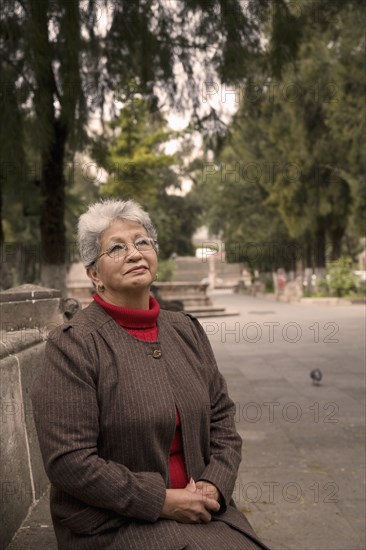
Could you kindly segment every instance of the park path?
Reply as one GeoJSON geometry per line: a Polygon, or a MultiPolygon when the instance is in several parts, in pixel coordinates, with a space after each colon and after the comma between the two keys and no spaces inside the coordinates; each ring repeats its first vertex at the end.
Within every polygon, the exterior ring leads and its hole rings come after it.
{"type": "MultiPolygon", "coordinates": [[[[213,302],[239,312],[238,316],[201,320],[212,344],[220,369],[227,381],[231,397],[235,403],[237,427],[243,439],[243,457],[234,494],[238,507],[243,510],[262,539],[274,550],[362,550],[366,548],[365,527],[365,305],[333,306],[291,304],[233,294],[214,294],[213,302]],[[309,375],[313,368],[321,368],[323,379],[319,386],[313,385],[309,375]]],[[[9,546],[7,550],[56,550],[46,495],[34,508],[9,546]]]]}
{"type": "Polygon", "coordinates": [[[223,304],[240,312],[240,316],[219,320],[207,319],[202,322],[210,337],[220,368],[226,378],[232,399],[236,402],[237,425],[243,439],[242,460],[236,490],[236,500],[260,535],[273,549],[308,550],[362,550],[366,549],[365,524],[365,305],[334,306],[291,304],[260,298],[226,295],[213,297],[217,305],[223,304]],[[323,379],[319,386],[313,385],[309,375],[313,368],[321,368],[323,379]]]}

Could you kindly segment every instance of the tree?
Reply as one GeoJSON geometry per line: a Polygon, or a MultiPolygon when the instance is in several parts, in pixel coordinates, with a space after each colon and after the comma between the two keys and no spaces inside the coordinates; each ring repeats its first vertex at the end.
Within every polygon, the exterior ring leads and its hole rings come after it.
{"type": "Polygon", "coordinates": [[[6,288],[11,285],[11,275],[6,256],[5,230],[3,216],[4,208],[11,203],[13,203],[17,197],[22,196],[25,185],[25,156],[23,148],[19,146],[19,136],[23,136],[23,128],[22,117],[16,95],[14,94],[15,82],[18,76],[14,67],[10,65],[6,66],[0,61],[0,108],[1,112],[0,123],[0,251],[1,255],[0,268],[0,288],[6,288]]]}
{"type": "Polygon", "coordinates": [[[274,37],[296,18],[295,28],[301,29],[296,39],[296,48],[292,57],[282,50],[281,56],[270,41],[262,61],[251,69],[242,85],[245,90],[245,98],[228,130],[223,151],[217,158],[218,171],[222,174],[222,166],[238,167],[241,173],[238,177],[231,175],[231,182],[216,181],[212,186],[215,192],[210,209],[210,219],[216,220],[216,229],[222,229],[226,239],[237,241],[254,233],[256,239],[261,238],[267,227],[269,232],[278,227],[280,240],[294,239],[303,248],[305,265],[325,269],[328,243],[331,249],[330,257],[335,260],[340,256],[342,239],[350,223],[361,230],[361,211],[365,209],[364,192],[360,190],[365,161],[361,151],[362,143],[361,133],[364,128],[364,90],[365,76],[362,70],[364,45],[363,6],[359,1],[346,3],[316,4],[317,12],[306,2],[296,3],[297,14],[291,13],[294,6],[285,6],[282,15],[278,13],[279,4],[274,7],[272,29],[267,26],[267,37],[274,37]],[[282,223],[274,223],[279,213],[282,223]]]}
{"type": "Polygon", "coordinates": [[[275,206],[269,202],[268,179],[271,175],[271,166],[264,162],[259,163],[244,144],[250,142],[253,146],[257,134],[250,131],[247,125],[243,128],[233,124],[224,146],[215,163],[206,160],[194,176],[195,184],[192,193],[204,210],[203,221],[207,223],[212,233],[222,235],[222,248],[225,252],[227,261],[246,263],[251,270],[271,271],[281,267],[292,270],[299,255],[299,247],[297,242],[289,237],[288,232],[275,206]]]}
{"type": "MultiPolygon", "coordinates": [[[[243,11],[239,0],[189,0],[163,3],[144,0],[112,2],[112,0],[82,2],[66,0],[9,0],[4,3],[0,24],[2,52],[0,62],[3,79],[16,103],[7,106],[11,123],[30,114],[35,117],[36,127],[35,140],[38,144],[41,164],[40,187],[42,201],[40,223],[42,262],[42,280],[44,284],[64,289],[66,244],[65,231],[66,184],[64,167],[76,150],[81,150],[88,142],[86,127],[90,115],[98,110],[102,113],[112,92],[123,97],[134,94],[129,82],[138,82],[139,93],[150,97],[156,85],[164,88],[171,101],[178,105],[190,104],[196,114],[201,103],[199,87],[194,77],[194,57],[200,55],[201,62],[207,59],[220,76],[231,75],[238,64],[237,55],[251,54],[259,45],[258,24],[252,16],[267,0],[251,2],[247,12],[243,11]],[[182,68],[193,94],[179,94],[175,70],[178,64],[182,68]],[[98,28],[98,15],[103,6],[109,18],[106,29],[98,28]]],[[[1,130],[0,161],[6,160],[6,146],[24,152],[24,140],[20,131],[15,134],[1,130]],[[6,144],[6,138],[14,140],[6,144]]]]}
{"type": "Polygon", "coordinates": [[[105,184],[100,186],[100,195],[124,199],[135,199],[149,212],[158,231],[159,241],[159,254],[162,259],[167,259],[173,254],[188,255],[194,252],[191,242],[191,238],[198,224],[199,206],[192,201],[189,194],[183,197],[171,193],[180,188],[180,179],[185,170],[180,153],[174,155],[166,154],[164,148],[170,139],[182,137],[179,133],[168,129],[165,119],[157,109],[151,110],[151,104],[143,99],[135,98],[126,103],[117,120],[111,125],[115,136],[104,140],[103,148],[99,143],[97,156],[109,175],[105,184]]]}
{"type": "Polygon", "coordinates": [[[175,132],[167,128],[167,124],[159,111],[150,112],[148,101],[135,98],[125,105],[118,118],[112,125],[115,137],[105,144],[107,151],[99,158],[109,175],[108,181],[101,188],[102,195],[108,196],[133,198],[150,207],[163,192],[170,186],[178,186],[178,175],[174,168],[179,169],[177,156],[164,153],[164,147],[170,139],[176,136],[175,132]]]}
{"type": "MultiPolygon", "coordinates": [[[[327,124],[335,145],[335,155],[337,159],[337,170],[336,174],[346,182],[352,199],[350,209],[350,222],[358,236],[364,236],[366,232],[366,187],[364,183],[364,177],[366,170],[366,157],[364,153],[364,143],[366,116],[365,91],[366,83],[364,57],[365,43],[365,10],[363,5],[357,9],[351,4],[347,4],[342,14],[342,22],[339,26],[337,35],[331,45],[331,51],[335,52],[334,72],[333,73],[335,97],[336,101],[329,102],[325,107],[325,115],[327,124]]],[[[338,255],[332,259],[338,259],[338,255]]]]}
{"type": "Polygon", "coordinates": [[[175,255],[184,256],[189,256],[194,255],[195,250],[192,241],[192,236],[200,224],[200,216],[202,209],[202,204],[197,202],[193,193],[189,193],[184,196],[173,195],[164,193],[150,210],[151,216],[158,232],[159,252],[159,256],[163,259],[167,259],[175,255]]]}
{"type": "Polygon", "coordinates": [[[359,70],[363,63],[364,38],[363,21],[364,9],[358,1],[344,4],[338,11],[332,13],[331,23],[322,20],[306,22],[308,33],[302,39],[296,62],[284,68],[281,81],[282,85],[275,95],[270,122],[271,141],[283,162],[291,162],[297,169],[299,177],[290,181],[284,177],[283,171],[277,175],[272,194],[292,236],[309,235],[313,243],[315,266],[325,268],[327,240],[330,245],[330,257],[334,260],[340,257],[342,239],[349,224],[354,204],[361,202],[357,196],[364,168],[361,151],[360,126],[364,125],[364,93],[365,75],[359,70]],[[293,91],[294,96],[283,96],[284,84],[293,91]],[[341,131],[336,121],[340,119],[345,123],[341,131]]]}
{"type": "MultiPolygon", "coordinates": [[[[34,142],[38,144],[38,152],[40,160],[40,182],[41,204],[40,226],[42,259],[42,281],[49,286],[55,286],[64,289],[65,283],[65,259],[66,249],[64,220],[65,192],[64,165],[67,145],[81,136],[81,131],[86,120],[85,98],[82,88],[80,60],[84,53],[84,45],[81,39],[81,21],[78,3],[60,0],[56,3],[45,0],[30,0],[19,2],[5,2],[1,20],[1,30],[2,42],[7,45],[1,57],[1,67],[13,71],[12,87],[6,91],[13,94],[18,112],[24,120],[31,115],[34,120],[34,142]]],[[[25,168],[25,136],[20,130],[8,145],[23,155],[22,166],[27,175],[26,180],[31,183],[31,177],[25,168]]],[[[1,139],[0,150],[4,151],[4,143],[1,139]]],[[[15,107],[9,113],[15,112],[15,107]]]]}

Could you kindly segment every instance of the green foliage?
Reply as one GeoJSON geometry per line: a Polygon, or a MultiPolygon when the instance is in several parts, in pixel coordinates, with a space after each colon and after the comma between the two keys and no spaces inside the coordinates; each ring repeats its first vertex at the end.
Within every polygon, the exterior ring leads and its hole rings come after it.
{"type": "Polygon", "coordinates": [[[80,216],[92,202],[96,202],[99,198],[100,171],[95,171],[91,170],[97,165],[91,159],[80,154],[70,157],[69,161],[65,163],[64,171],[64,175],[66,183],[66,198],[65,219],[67,250],[66,263],[69,264],[78,259],[78,254],[76,242],[76,235],[77,221],[80,216]]]}
{"type": "Polygon", "coordinates": [[[340,259],[330,265],[327,271],[328,286],[331,293],[332,294],[338,297],[343,297],[353,292],[357,291],[357,277],[352,271],[352,262],[350,258],[346,257],[341,257],[340,259]]]}
{"type": "Polygon", "coordinates": [[[329,285],[327,279],[328,278],[322,278],[319,280],[317,280],[316,285],[317,289],[317,293],[322,295],[325,296],[329,295],[329,285]]]}
{"type": "Polygon", "coordinates": [[[149,213],[158,232],[160,255],[161,259],[168,259],[172,254],[187,255],[194,253],[191,238],[198,225],[198,216],[200,209],[190,194],[183,197],[171,193],[172,188],[179,188],[179,177],[185,171],[179,154],[169,155],[164,153],[164,147],[169,139],[178,136],[177,132],[168,131],[166,122],[158,112],[151,113],[147,100],[136,99],[127,103],[113,127],[116,137],[112,138],[110,146],[106,140],[104,154],[101,150],[98,155],[109,174],[108,182],[100,187],[100,195],[121,198],[131,198],[138,201],[149,213]]]}
{"type": "Polygon", "coordinates": [[[265,292],[269,293],[273,293],[274,291],[274,285],[273,278],[271,274],[267,274],[264,278],[263,282],[265,287],[265,292]]]}
{"type": "Polygon", "coordinates": [[[270,271],[279,267],[294,269],[294,255],[290,252],[296,248],[296,242],[288,236],[288,232],[275,206],[269,202],[268,179],[270,172],[264,161],[260,163],[256,162],[257,142],[256,120],[246,120],[247,124],[242,124],[235,118],[223,149],[215,163],[204,160],[194,176],[196,182],[192,195],[204,206],[205,214],[203,221],[208,224],[213,233],[220,234],[225,243],[226,257],[228,261],[245,263],[253,270],[270,271]]]}
{"type": "MultiPolygon", "coordinates": [[[[258,0],[247,2],[244,10],[242,0],[178,0],[174,2],[122,1],[14,0],[5,2],[0,24],[2,54],[0,66],[2,87],[0,101],[3,113],[0,129],[1,194],[0,209],[15,189],[20,191],[21,203],[28,207],[34,196],[41,199],[39,221],[44,263],[63,264],[65,254],[65,211],[75,198],[67,185],[64,166],[77,150],[86,153],[92,139],[85,131],[90,118],[97,113],[103,118],[107,109],[113,116],[116,98],[124,103],[141,98],[150,98],[149,113],[157,112],[157,100],[153,93],[155,85],[164,90],[169,105],[190,110],[203,135],[209,134],[218,147],[222,146],[222,125],[214,109],[201,121],[199,114],[202,103],[202,79],[216,79],[229,84],[241,81],[259,83],[265,89],[268,78],[297,79],[307,90],[313,79],[321,84],[334,81],[339,92],[339,107],[311,102],[311,94],[304,94],[303,107],[284,105],[276,99],[274,113],[260,102],[250,105],[250,113],[242,110],[237,122],[249,121],[247,136],[252,147],[240,145],[234,156],[241,161],[243,149],[257,162],[292,162],[301,166],[303,175],[299,187],[277,175],[272,187],[247,181],[244,190],[235,185],[232,199],[220,188],[216,195],[224,204],[212,214],[212,223],[219,222],[223,211],[224,232],[232,243],[241,242],[252,231],[250,238],[277,240],[319,235],[319,226],[327,226],[333,242],[340,238],[350,216],[355,230],[363,231],[362,214],[366,201],[362,183],[361,147],[364,124],[361,120],[363,105],[360,92],[363,88],[362,3],[357,1],[320,3],[301,0],[297,2],[258,0]],[[29,174],[22,180],[17,167],[26,166],[27,146],[23,126],[29,116],[34,122],[33,144],[40,162],[40,179],[38,188],[29,174]],[[4,163],[14,160],[13,175],[3,176],[4,163]],[[104,7],[108,16],[108,22],[102,30],[98,20],[104,7]],[[314,165],[320,166],[320,186],[312,181],[314,165]],[[241,215],[230,217],[243,197],[245,206],[241,215]],[[197,59],[205,72],[198,80],[195,73],[197,59]],[[314,4],[318,10],[317,17],[310,13],[314,4]],[[268,40],[267,52],[263,44],[263,37],[268,40]],[[20,190],[21,179],[28,191],[20,190]]],[[[105,191],[111,194],[132,194],[146,206],[161,202],[168,184],[176,185],[177,176],[172,159],[158,148],[169,137],[152,126],[148,133],[135,132],[139,116],[125,112],[121,136],[110,152],[109,165],[121,162],[118,175],[113,170],[105,191]],[[133,142],[133,155],[129,148],[128,135],[133,142]],[[123,137],[124,125],[130,130],[123,137]]],[[[12,214],[7,217],[6,231],[18,233],[18,221],[12,214]]],[[[212,202],[207,192],[198,203],[212,202]]],[[[3,238],[0,225],[0,243],[3,238]]]]}
{"type": "Polygon", "coordinates": [[[193,234],[200,224],[200,218],[201,206],[189,192],[186,196],[162,194],[159,199],[149,210],[152,220],[157,228],[160,251],[161,258],[168,258],[175,254],[176,255],[185,256],[194,255],[194,248],[192,244],[192,238],[193,234]]]}
{"type": "Polygon", "coordinates": [[[179,160],[173,155],[164,154],[163,147],[169,140],[175,136],[175,132],[166,130],[166,123],[160,113],[150,113],[147,101],[140,99],[136,99],[127,104],[121,111],[119,118],[113,125],[115,135],[108,149],[104,165],[110,176],[106,184],[101,187],[101,194],[105,196],[122,197],[131,197],[145,204],[153,204],[161,193],[169,186],[178,186],[177,174],[174,170],[179,160]]]}
{"type": "MultiPolygon", "coordinates": [[[[329,107],[333,102],[337,102],[337,110],[342,110],[343,106],[333,95],[338,86],[334,83],[335,72],[334,65],[341,61],[337,58],[336,47],[329,47],[331,30],[327,34],[315,28],[310,37],[304,40],[300,47],[297,61],[284,69],[282,82],[274,96],[273,105],[265,106],[262,131],[268,131],[268,146],[273,151],[263,150],[267,159],[276,157],[280,167],[275,176],[270,191],[270,201],[277,206],[291,236],[297,238],[309,233],[314,241],[320,239],[319,234],[325,226],[330,239],[340,241],[347,227],[351,204],[351,188],[342,171],[344,160],[339,143],[329,121],[329,107]],[[285,98],[283,94],[287,90],[294,90],[294,96],[285,98]]],[[[332,255],[337,256],[340,251],[336,250],[332,255]]],[[[356,118],[360,118],[360,113],[354,113],[356,118]]]]}
{"type": "MultiPolygon", "coordinates": [[[[158,106],[153,94],[156,85],[165,91],[168,102],[180,108],[191,108],[196,113],[201,104],[201,93],[192,68],[198,56],[209,73],[214,67],[222,76],[227,66],[234,75],[240,64],[234,53],[248,54],[259,45],[258,24],[250,15],[267,2],[258,0],[245,13],[239,0],[222,1],[214,0],[208,11],[206,0],[195,0],[159,3],[143,0],[134,3],[129,0],[96,2],[61,0],[5,0],[0,20],[1,78],[0,104],[3,116],[0,131],[0,192],[5,194],[0,203],[0,245],[3,239],[1,219],[2,205],[8,197],[7,192],[19,185],[18,166],[25,166],[26,146],[21,128],[29,114],[35,121],[33,140],[40,160],[40,190],[41,208],[39,219],[43,261],[56,267],[64,263],[66,250],[64,217],[67,201],[73,201],[72,193],[66,192],[67,184],[64,173],[64,164],[75,151],[85,150],[92,139],[85,129],[91,117],[98,113],[102,120],[107,109],[114,115],[115,100],[126,100],[137,97],[150,97],[152,110],[158,106]],[[14,162],[11,174],[4,175],[4,162],[14,162]],[[99,24],[103,10],[108,16],[106,25],[99,24]],[[191,93],[183,93],[182,86],[188,86],[191,93]],[[220,16],[211,17],[216,8],[220,16]]],[[[157,133],[150,143],[147,134],[132,158],[134,168],[132,174],[127,165],[122,164],[123,178],[117,177],[115,186],[110,180],[108,193],[119,192],[123,182],[123,192],[151,201],[157,197],[168,181],[175,185],[169,155],[155,155],[159,144],[168,138],[157,133]],[[148,182],[153,185],[153,194],[149,196],[148,182]]],[[[122,136],[121,141],[122,151],[111,151],[110,161],[130,159],[122,136]]],[[[25,180],[29,192],[22,194],[23,204],[29,204],[28,195],[33,196],[32,177],[25,180]]],[[[7,230],[17,232],[17,223],[12,216],[7,221],[7,230]]]]}
{"type": "Polygon", "coordinates": [[[175,265],[173,260],[171,259],[159,259],[158,266],[158,282],[168,282],[173,280],[175,272],[175,265]]]}
{"type": "MultiPolygon", "coordinates": [[[[228,130],[224,146],[210,164],[204,160],[201,181],[197,175],[196,190],[208,206],[207,221],[216,233],[221,231],[225,242],[239,249],[242,243],[254,242],[261,250],[261,243],[275,242],[283,250],[288,250],[294,245],[305,252],[304,263],[310,267],[325,267],[328,242],[332,259],[338,258],[342,251],[342,240],[349,226],[361,236],[365,230],[366,197],[363,182],[366,158],[362,151],[365,132],[364,10],[360,2],[318,4],[301,1],[295,4],[282,2],[273,3],[271,24],[264,26],[269,43],[261,62],[250,66],[250,71],[242,85],[242,102],[228,130]],[[291,24],[293,28],[282,45],[278,43],[278,36],[291,24]],[[294,45],[291,52],[286,48],[290,42],[294,45]]],[[[268,266],[268,258],[262,255],[266,259],[260,267],[281,267],[285,262],[278,257],[268,266]]],[[[240,259],[251,264],[246,254],[241,254],[240,259]]],[[[294,266],[294,257],[286,264],[294,266]]]]}

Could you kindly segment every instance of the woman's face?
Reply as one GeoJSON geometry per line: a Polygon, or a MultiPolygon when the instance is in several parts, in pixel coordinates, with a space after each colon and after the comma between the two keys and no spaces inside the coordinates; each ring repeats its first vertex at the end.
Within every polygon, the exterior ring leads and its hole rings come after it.
{"type": "Polygon", "coordinates": [[[103,299],[118,304],[125,297],[129,303],[132,295],[141,294],[148,295],[150,286],[155,278],[157,270],[157,254],[153,248],[145,252],[138,251],[133,245],[139,238],[148,236],[144,226],[129,220],[115,220],[101,236],[101,254],[110,249],[117,243],[128,243],[128,250],[126,254],[117,254],[114,258],[105,253],[98,259],[96,267],[88,268],[87,273],[96,285],[104,285],[103,299]]]}

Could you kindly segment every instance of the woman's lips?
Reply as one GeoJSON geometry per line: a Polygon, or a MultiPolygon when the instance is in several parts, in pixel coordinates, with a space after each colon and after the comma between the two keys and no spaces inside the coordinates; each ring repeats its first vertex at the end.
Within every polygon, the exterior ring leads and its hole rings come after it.
{"type": "Polygon", "coordinates": [[[126,274],[129,273],[140,273],[147,270],[147,267],[145,266],[139,266],[134,268],[133,268],[126,272],[126,274]]]}

